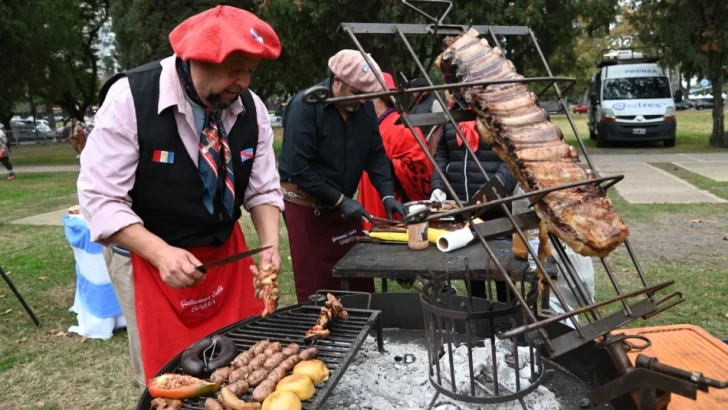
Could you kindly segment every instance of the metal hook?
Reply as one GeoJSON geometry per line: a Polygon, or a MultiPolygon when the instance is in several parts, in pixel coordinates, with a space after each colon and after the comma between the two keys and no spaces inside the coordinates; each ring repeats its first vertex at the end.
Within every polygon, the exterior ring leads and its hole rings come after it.
{"type": "Polygon", "coordinates": [[[209,360],[211,361],[214,354],[215,346],[216,348],[217,340],[213,338],[212,344],[207,348],[203,351],[203,359],[206,370],[208,367],[208,363],[209,363],[207,354],[208,350],[212,349],[212,350],[209,356],[209,360]]]}

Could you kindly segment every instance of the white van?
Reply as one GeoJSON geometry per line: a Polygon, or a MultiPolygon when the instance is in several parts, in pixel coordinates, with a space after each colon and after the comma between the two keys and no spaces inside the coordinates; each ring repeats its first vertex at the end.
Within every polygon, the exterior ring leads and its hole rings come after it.
{"type": "Polygon", "coordinates": [[[666,147],[674,147],[676,134],[675,104],[669,80],[663,70],[655,61],[649,62],[633,63],[628,60],[604,61],[598,65],[599,69],[592,78],[588,124],[591,139],[595,139],[600,147],[611,141],[663,141],[666,147]]]}

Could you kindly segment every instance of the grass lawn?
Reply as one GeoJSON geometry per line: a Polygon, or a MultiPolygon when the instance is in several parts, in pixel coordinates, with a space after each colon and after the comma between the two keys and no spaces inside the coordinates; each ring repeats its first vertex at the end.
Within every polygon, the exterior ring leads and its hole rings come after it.
{"type": "MultiPolygon", "coordinates": [[[[76,157],[76,153],[69,142],[62,142],[57,144],[45,145],[24,145],[20,147],[12,147],[11,159],[13,166],[29,166],[52,165],[78,165],[79,161],[76,157]]],[[[273,147],[277,157],[281,149],[283,129],[280,127],[274,127],[274,134],[275,137],[273,147]]]]}
{"type": "MultiPolygon", "coordinates": [[[[629,153],[636,148],[660,148],[661,152],[668,153],[699,152],[709,152],[717,150],[710,147],[708,143],[712,130],[712,115],[710,111],[681,111],[677,113],[677,139],[676,146],[672,148],[664,148],[662,142],[653,142],[626,144],[622,143],[613,145],[607,148],[596,148],[596,140],[590,140],[587,124],[588,114],[571,114],[580,136],[590,153],[608,153],[627,148],[633,148],[623,153],[629,153]]],[[[578,147],[577,139],[566,115],[551,115],[552,122],[561,128],[565,138],[569,144],[578,147]]]]}
{"type": "MultiPolygon", "coordinates": [[[[122,329],[109,340],[87,340],[66,331],[76,323],[75,315],[68,311],[74,300],[75,288],[74,256],[65,239],[62,227],[12,225],[7,222],[20,218],[65,208],[76,203],[75,186],[77,174],[76,173],[28,174],[14,181],[0,180],[0,249],[0,264],[42,321],[42,328],[36,328],[10,290],[0,281],[0,376],[5,380],[0,410],[51,409],[129,409],[135,406],[139,394],[128,363],[127,334],[122,329]]],[[[728,254],[714,251],[719,247],[699,248],[685,242],[684,230],[689,229],[689,220],[724,218],[728,213],[728,204],[702,205],[630,205],[611,190],[616,208],[630,226],[641,263],[650,283],[666,280],[677,281],[668,291],[681,290],[687,302],[646,322],[638,321],[633,326],[644,326],[671,323],[691,323],[701,326],[718,337],[728,337],[728,305],[724,297],[728,292],[728,254]],[[638,231],[640,227],[663,226],[665,232],[651,232],[646,236],[638,231]],[[668,255],[650,251],[652,239],[668,249],[668,255]],[[690,257],[686,250],[678,251],[687,246],[693,246],[695,257],[690,257]],[[687,224],[664,225],[665,218],[687,224]]],[[[283,306],[296,302],[285,227],[281,226],[283,268],[280,278],[283,306]]],[[[717,183],[668,164],[655,164],[723,198],[728,198],[728,183],[717,183]]],[[[609,259],[625,291],[639,284],[623,250],[609,259]]],[[[614,292],[601,268],[595,264],[598,300],[613,296],[614,292]]],[[[250,218],[242,218],[241,224],[246,233],[250,248],[258,245],[250,218]]],[[[402,291],[400,287],[392,283],[389,291],[402,291]]]]}

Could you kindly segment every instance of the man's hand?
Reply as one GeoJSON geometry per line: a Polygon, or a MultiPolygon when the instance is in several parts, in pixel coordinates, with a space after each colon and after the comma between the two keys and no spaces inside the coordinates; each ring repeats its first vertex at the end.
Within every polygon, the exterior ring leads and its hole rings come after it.
{"type": "Polygon", "coordinates": [[[273,265],[273,272],[279,272],[281,265],[280,250],[277,245],[263,251],[259,255],[259,261],[258,265],[251,265],[250,267],[251,273],[255,276],[259,275],[259,271],[258,267],[264,267],[267,265],[273,265]]]}
{"type": "Polygon", "coordinates": [[[402,204],[393,197],[386,197],[383,202],[384,207],[388,217],[391,221],[394,212],[399,213],[401,217],[407,216],[407,211],[403,204],[402,204]]]}
{"type": "Polygon", "coordinates": [[[447,196],[445,192],[439,189],[436,189],[432,192],[430,200],[435,201],[442,202],[446,200],[447,196]]]}
{"type": "Polygon", "coordinates": [[[196,257],[186,250],[168,245],[157,253],[151,262],[158,270],[163,281],[170,286],[176,289],[181,289],[193,285],[204,278],[204,274],[194,268],[202,264],[196,257]]]}
{"type": "Polygon", "coordinates": [[[356,222],[361,222],[362,217],[366,219],[371,223],[373,223],[373,220],[371,216],[364,208],[359,202],[347,197],[345,197],[341,202],[339,208],[343,216],[347,219],[356,222]]]}

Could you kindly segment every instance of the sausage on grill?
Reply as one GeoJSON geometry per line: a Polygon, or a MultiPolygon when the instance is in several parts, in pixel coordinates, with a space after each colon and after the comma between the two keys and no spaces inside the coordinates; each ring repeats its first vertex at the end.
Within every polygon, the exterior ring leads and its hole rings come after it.
{"type": "Polygon", "coordinates": [[[269,379],[261,382],[256,388],[253,392],[252,396],[253,400],[259,402],[263,402],[274,390],[276,386],[276,383],[269,379]]]}

